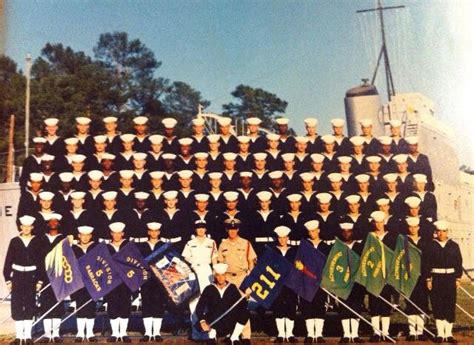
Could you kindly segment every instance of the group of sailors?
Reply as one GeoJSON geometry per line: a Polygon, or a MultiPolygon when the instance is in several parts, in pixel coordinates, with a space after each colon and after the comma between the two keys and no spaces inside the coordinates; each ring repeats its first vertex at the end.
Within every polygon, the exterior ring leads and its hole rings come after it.
{"type": "MultiPolygon", "coordinates": [[[[191,264],[199,280],[201,296],[189,302],[192,325],[192,339],[214,342],[217,336],[228,336],[231,342],[250,343],[251,328],[244,302],[213,326],[212,320],[241,297],[238,287],[254,266],[266,245],[274,246],[280,254],[292,261],[300,241],[308,241],[327,256],[336,236],[357,253],[361,253],[366,236],[372,232],[389,247],[394,249],[397,235],[404,234],[431,259],[422,261],[422,274],[412,296],[414,302],[427,313],[429,295],[437,327],[436,342],[455,341],[452,334],[456,288],[463,271],[458,244],[447,238],[448,223],[437,219],[437,206],[428,156],[419,152],[417,137],[401,138],[401,121],[390,121],[391,136],[373,137],[371,120],[361,120],[361,136],[344,137],[344,120],[332,119],[333,135],[317,135],[317,119],[305,119],[306,136],[291,136],[287,118],[276,119],[276,133],[261,135],[259,118],[247,118],[247,135],[234,136],[230,118],[219,118],[219,134],[205,135],[205,121],[198,117],[192,120],[192,136],[182,138],[175,136],[177,121],[172,118],[162,119],[163,135],[148,133],[148,118],[140,116],[133,119],[134,133],[118,134],[118,118],[104,117],[104,135],[89,135],[91,118],[76,117],[76,135],[65,139],[58,136],[58,119],[44,119],[44,136],[34,138],[34,153],[26,158],[20,182],[22,190],[18,211],[20,235],[12,240],[6,258],[4,276],[12,292],[12,317],[17,328],[17,342],[31,342],[31,324],[36,313],[35,294],[40,291],[39,303],[41,311],[49,310],[56,302],[51,287],[45,289],[44,258],[53,247],[68,235],[74,238],[73,250],[78,257],[86,254],[96,243],[106,242],[113,255],[129,241],[137,242],[144,257],[164,243],[170,243],[191,264]]],[[[304,343],[324,342],[323,333],[328,296],[320,289],[311,303],[300,299],[286,287],[274,304],[273,313],[278,333],[274,342],[298,342],[293,333],[296,311],[300,310],[306,323],[307,335],[304,343]]],[[[167,307],[166,295],[158,282],[152,279],[141,287],[141,308],[145,332],[140,341],[161,341],[161,323],[167,307]]],[[[108,340],[130,342],[127,331],[133,294],[122,284],[105,297],[112,333],[108,340]]],[[[369,309],[374,330],[371,341],[378,342],[388,337],[391,308],[376,297],[369,295],[369,309]]],[[[77,312],[77,342],[98,340],[94,335],[95,304],[91,303],[77,312]]],[[[59,305],[43,319],[44,331],[43,341],[61,342],[59,330],[65,307],[59,305]]],[[[341,308],[342,342],[361,342],[358,332],[359,319],[350,312],[341,308]]],[[[408,340],[425,340],[424,320],[417,309],[407,307],[409,329],[408,340]]],[[[364,287],[356,285],[346,302],[357,312],[363,309],[364,287]]],[[[83,288],[71,297],[80,306],[91,298],[83,288]]],[[[387,285],[381,294],[390,300],[396,293],[387,285]]]]}

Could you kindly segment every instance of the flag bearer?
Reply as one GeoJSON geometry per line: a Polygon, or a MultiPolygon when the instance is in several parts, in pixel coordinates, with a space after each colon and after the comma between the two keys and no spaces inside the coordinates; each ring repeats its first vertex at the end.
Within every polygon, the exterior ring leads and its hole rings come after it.
{"type": "MultiPolygon", "coordinates": [[[[206,235],[208,225],[205,221],[197,220],[194,224],[195,234],[186,244],[182,253],[182,255],[191,265],[197,276],[199,284],[200,292],[202,293],[205,287],[212,283],[212,271],[211,264],[217,264],[217,246],[215,241],[206,235]]],[[[199,296],[189,301],[189,305],[191,316],[191,324],[195,325],[198,320],[195,311],[199,296]]],[[[192,329],[192,339],[197,341],[202,340],[202,336],[203,334],[194,327],[192,329]]]]}
{"type": "MultiPolygon", "coordinates": [[[[76,308],[79,309],[76,314],[77,320],[77,332],[75,340],[76,343],[83,342],[98,342],[93,332],[95,316],[95,312],[96,302],[89,302],[91,297],[86,288],[83,288],[71,295],[72,300],[76,302],[76,308]],[[82,308],[81,308],[85,303],[89,303],[82,308]]],[[[78,243],[72,246],[75,255],[78,259],[86,254],[92,249],[93,249],[96,244],[92,239],[92,233],[94,229],[93,227],[84,225],[77,228],[78,234],[78,243]]]]}
{"type": "Polygon", "coordinates": [[[437,329],[437,337],[433,340],[438,343],[445,341],[451,343],[455,343],[456,341],[452,333],[453,324],[455,320],[456,290],[460,285],[460,279],[462,275],[462,256],[458,244],[448,238],[448,233],[449,223],[443,220],[435,221],[437,239],[428,244],[426,249],[422,256],[423,274],[426,280],[427,288],[431,291],[430,298],[437,329]]]}
{"type": "MultiPolygon", "coordinates": [[[[140,342],[148,342],[152,341],[161,342],[164,340],[161,336],[161,327],[166,304],[166,294],[157,279],[152,278],[146,281],[141,288],[142,308],[142,314],[145,332],[144,336],[140,339],[140,342]]],[[[147,222],[148,241],[139,244],[139,248],[141,253],[145,258],[165,243],[163,241],[160,237],[161,231],[161,224],[157,222],[147,222]]]]}
{"type": "Polygon", "coordinates": [[[41,262],[38,238],[31,233],[33,232],[35,217],[26,215],[19,218],[19,224],[20,234],[12,239],[9,244],[5,260],[3,272],[7,287],[11,294],[11,314],[12,318],[15,322],[16,336],[12,344],[19,344],[22,342],[28,344],[33,344],[32,339],[31,332],[35,310],[35,292],[39,291],[43,284],[42,274],[43,268],[38,266],[41,262]]]}

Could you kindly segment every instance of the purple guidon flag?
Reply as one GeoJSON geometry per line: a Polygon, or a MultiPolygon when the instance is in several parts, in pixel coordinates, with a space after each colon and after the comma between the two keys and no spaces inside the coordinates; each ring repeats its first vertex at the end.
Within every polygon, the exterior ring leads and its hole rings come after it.
{"type": "Polygon", "coordinates": [[[84,284],[92,299],[96,301],[109,293],[116,287],[122,283],[122,279],[120,277],[119,269],[112,257],[105,243],[100,243],[89,252],[79,259],[79,267],[83,278],[84,284]]]}
{"type": "Polygon", "coordinates": [[[126,286],[133,292],[137,291],[150,277],[150,270],[148,264],[143,257],[136,244],[132,242],[129,242],[117,253],[113,255],[113,259],[119,269],[119,275],[126,286]]]}
{"type": "Polygon", "coordinates": [[[56,298],[58,302],[64,300],[66,297],[84,287],[84,285],[79,267],[78,261],[67,239],[64,239],[53,248],[47,255],[45,259],[45,269],[56,298]]]}

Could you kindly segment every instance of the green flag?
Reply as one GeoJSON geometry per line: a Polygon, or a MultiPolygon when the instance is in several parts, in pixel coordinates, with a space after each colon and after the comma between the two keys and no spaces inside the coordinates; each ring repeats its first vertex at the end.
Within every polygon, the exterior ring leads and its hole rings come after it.
{"type": "Polygon", "coordinates": [[[358,255],[339,239],[337,237],[327,259],[323,272],[321,286],[339,297],[343,299],[347,299],[351,292],[354,282],[354,278],[359,265],[360,259],[358,255]]]}
{"type": "Polygon", "coordinates": [[[415,246],[409,242],[407,237],[403,235],[399,235],[397,239],[396,247],[394,252],[394,256],[390,272],[389,271],[388,283],[398,291],[402,293],[406,296],[410,297],[420,275],[421,263],[421,251],[415,246]]]}
{"type": "Polygon", "coordinates": [[[378,296],[381,292],[388,279],[388,274],[393,256],[393,251],[389,248],[371,232],[368,235],[366,241],[360,260],[359,268],[356,274],[355,281],[356,282],[366,287],[367,291],[373,295],[378,296]]]}

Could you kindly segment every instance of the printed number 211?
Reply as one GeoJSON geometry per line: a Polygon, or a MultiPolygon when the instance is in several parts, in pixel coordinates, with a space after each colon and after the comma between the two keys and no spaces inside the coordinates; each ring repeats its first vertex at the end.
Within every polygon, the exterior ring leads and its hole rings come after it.
{"type": "MultiPolygon", "coordinates": [[[[271,275],[270,279],[262,273],[259,278],[261,282],[266,284],[265,285],[270,289],[272,289],[275,285],[275,281],[276,281],[280,278],[281,274],[275,272],[270,266],[266,266],[266,271],[271,275]]],[[[251,288],[256,294],[262,300],[266,298],[270,292],[269,290],[264,288],[260,282],[254,282],[251,287],[251,288]]]]}

